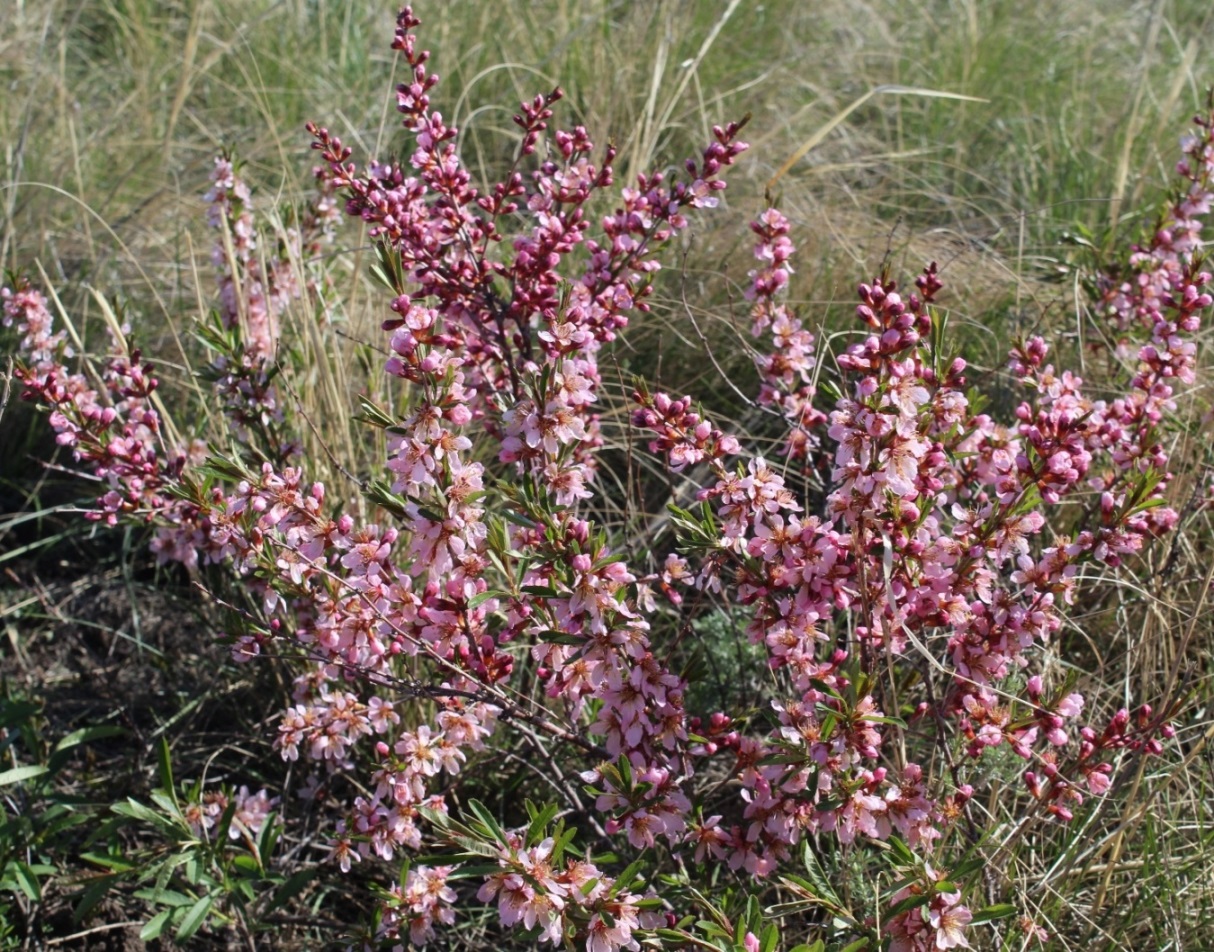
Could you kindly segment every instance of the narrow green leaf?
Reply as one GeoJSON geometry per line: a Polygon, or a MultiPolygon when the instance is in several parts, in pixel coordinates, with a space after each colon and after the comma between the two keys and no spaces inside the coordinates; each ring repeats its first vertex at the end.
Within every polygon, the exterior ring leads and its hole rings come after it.
{"type": "Polygon", "coordinates": [[[915,857],[903,840],[896,836],[891,835],[888,840],[889,845],[899,860],[905,865],[911,865],[915,863],[915,857]]]}
{"type": "Polygon", "coordinates": [[[492,589],[477,594],[468,599],[467,607],[471,610],[479,607],[479,606],[492,599],[498,598],[509,597],[506,593],[500,592],[492,589]]]}
{"type": "Polygon", "coordinates": [[[80,853],[80,858],[86,861],[110,870],[124,872],[135,868],[136,863],[124,857],[92,852],[80,853]]]}
{"type": "Polygon", "coordinates": [[[33,902],[38,902],[41,898],[41,884],[28,863],[14,862],[6,870],[6,874],[11,874],[23,893],[33,902]]]}
{"type": "Polygon", "coordinates": [[[316,867],[297,871],[291,876],[275,891],[267,908],[267,912],[279,909],[302,892],[305,887],[315,876],[318,871],[316,867]]]}
{"type": "Polygon", "coordinates": [[[41,776],[48,773],[48,768],[40,765],[28,765],[7,770],[0,774],[0,786],[4,786],[22,782],[41,776]]]}
{"type": "Polygon", "coordinates": [[[1,701],[0,706],[0,728],[5,728],[29,719],[40,711],[39,705],[29,701],[1,701]]]}
{"type": "Polygon", "coordinates": [[[893,918],[911,910],[928,904],[932,900],[932,895],[928,893],[921,893],[908,896],[897,903],[888,911],[887,918],[893,918]]]}
{"type": "Polygon", "coordinates": [[[152,801],[166,814],[175,819],[184,821],[181,816],[176,799],[162,790],[155,790],[150,793],[152,801]]]}
{"type": "Polygon", "coordinates": [[[746,921],[747,931],[754,933],[758,933],[762,925],[762,913],[758,897],[752,894],[747,898],[746,921]]]}
{"type": "Polygon", "coordinates": [[[220,818],[215,830],[214,839],[215,843],[222,843],[227,842],[229,831],[235,815],[237,804],[236,799],[231,799],[220,818]]]}
{"type": "Polygon", "coordinates": [[[144,925],[140,932],[139,937],[141,940],[146,942],[159,938],[167,925],[170,918],[174,911],[173,908],[163,910],[155,915],[149,922],[144,925]]]}
{"type": "Polygon", "coordinates": [[[395,425],[396,421],[385,411],[364,395],[359,395],[358,399],[363,412],[358,417],[378,427],[387,427],[395,425]]]}
{"type": "Polygon", "coordinates": [[[195,897],[187,895],[176,890],[160,888],[147,888],[138,890],[134,893],[135,897],[159,905],[164,905],[177,908],[188,906],[195,902],[195,897]]]}
{"type": "Polygon", "coordinates": [[[277,816],[272,814],[266,818],[257,843],[258,860],[263,866],[273,855],[276,846],[283,829],[282,825],[277,820],[277,816]]]}
{"type": "Polygon", "coordinates": [[[979,924],[1005,918],[1016,914],[1018,910],[1015,905],[1008,903],[1002,903],[989,906],[973,914],[971,924],[979,924]]]}
{"type": "Polygon", "coordinates": [[[537,632],[536,634],[539,639],[547,643],[558,644],[573,646],[583,646],[586,642],[586,637],[549,629],[537,632]]]}
{"type": "Polygon", "coordinates": [[[80,898],[73,911],[73,921],[78,924],[86,919],[91,911],[104,898],[116,877],[103,876],[91,884],[80,893],[80,898]]]}
{"type": "Polygon", "coordinates": [[[970,875],[979,871],[986,865],[986,861],[984,857],[980,856],[975,856],[962,862],[955,867],[952,872],[952,878],[959,880],[967,879],[970,875]]]}
{"type": "Polygon", "coordinates": [[[102,725],[98,726],[87,727],[76,730],[63,737],[54,747],[55,752],[64,751],[76,746],[96,740],[111,737],[124,735],[128,732],[124,728],[114,725],[102,725]]]}
{"type": "Polygon", "coordinates": [[[542,810],[536,810],[528,829],[526,840],[526,845],[530,847],[541,841],[546,833],[548,826],[559,811],[558,805],[549,802],[542,810]]]}
{"type": "Polygon", "coordinates": [[[208,895],[198,900],[186,913],[176,931],[175,938],[178,942],[185,941],[194,935],[202,925],[213,903],[212,897],[208,895]]]}
{"type": "Polygon", "coordinates": [[[802,843],[803,861],[808,880],[813,884],[815,893],[820,897],[829,900],[836,905],[841,907],[842,903],[830,884],[828,879],[818,859],[807,840],[802,843]]]}
{"type": "Polygon", "coordinates": [[[504,832],[489,810],[479,801],[475,799],[470,799],[468,805],[470,810],[498,842],[504,845],[508,842],[504,832]]]}
{"type": "Polygon", "coordinates": [[[158,757],[158,764],[161,786],[173,800],[175,805],[177,801],[171,761],[171,753],[167,739],[162,735],[157,749],[158,757]]]}
{"type": "Polygon", "coordinates": [[[905,721],[897,717],[886,715],[877,715],[865,714],[862,719],[866,722],[886,724],[897,726],[903,729],[907,729],[907,725],[905,721]]]}
{"type": "Polygon", "coordinates": [[[71,757],[75,748],[89,742],[107,737],[123,735],[127,732],[121,727],[111,725],[82,728],[67,735],[58,742],[47,762],[48,769],[53,773],[58,773],[71,757]]]}
{"type": "Polygon", "coordinates": [[[633,881],[643,866],[645,865],[643,860],[638,859],[628,866],[620,875],[616,880],[612,888],[613,896],[623,890],[628,890],[633,885],[633,881]]]}
{"type": "Polygon", "coordinates": [[[235,856],[232,861],[235,867],[245,873],[256,875],[260,874],[261,870],[260,865],[254,857],[246,853],[240,853],[235,856]]]}

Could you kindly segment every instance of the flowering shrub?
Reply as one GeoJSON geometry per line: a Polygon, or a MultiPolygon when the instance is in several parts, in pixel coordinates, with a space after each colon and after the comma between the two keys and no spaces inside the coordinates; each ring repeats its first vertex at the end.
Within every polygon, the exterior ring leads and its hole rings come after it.
{"type": "MultiPolygon", "coordinates": [[[[630,553],[594,519],[602,462],[600,354],[650,302],[662,249],[696,210],[716,207],[726,171],[746,148],[730,123],[674,177],[657,172],[617,188],[611,146],[598,152],[583,128],[549,130],[560,89],[521,105],[518,159],[502,181],[480,189],[460,161],[456,132],[430,104],[436,83],[406,7],[393,43],[409,73],[395,97],[416,148],[405,163],[356,164],[338,136],[311,124],[321,196],[277,249],[259,249],[250,193],[229,158],[218,159],[209,201],[220,301],[209,374],[245,455],[227,460],[167,434],[153,370],[120,332],[95,377],[67,369],[71,352],[37,289],[4,289],[4,317],[22,335],[24,395],[48,408],[57,439],[106,489],[89,518],[151,524],[156,557],[195,572],[220,566],[253,601],[230,641],[237,663],[271,653],[295,664],[294,696],[278,721],[276,748],[312,776],[304,789],[330,817],[330,860],[343,871],[373,864],[381,898],[366,944],[439,943],[472,903],[494,906],[501,927],[534,942],[605,952],[648,947],[771,950],[806,938],[819,948],[945,950],[996,938],[1017,907],[982,870],[1040,822],[1071,822],[1090,799],[1108,797],[1127,758],[1161,754],[1172,712],[1142,706],[1100,717],[1074,683],[1045,675],[1039,664],[1085,579],[1115,571],[1176,525],[1164,431],[1180,384],[1195,380],[1194,336],[1212,300],[1197,251],[1214,172],[1214,134],[1208,121],[1184,144],[1187,191],[1118,278],[1098,276],[1097,302],[1134,366],[1120,394],[1094,398],[1037,336],[1016,345],[1008,367],[1022,398],[1005,420],[985,411],[935,304],[944,287],[933,264],[905,291],[885,273],[859,287],[861,339],[834,357],[838,374],[819,375],[815,338],[785,301],[795,250],[789,221],[774,207],[758,216],[748,295],[759,383],[755,401],[781,422],[782,442],[770,459],[708,420],[694,400],[636,386],[631,422],[657,463],[700,486],[692,508],[669,507],[677,539],[630,553]],[[283,307],[317,287],[303,261],[330,234],[338,196],[378,247],[378,275],[391,291],[386,374],[401,381],[395,413],[363,400],[366,419],[387,432],[386,476],[362,480],[379,520],[362,523],[310,475],[275,381],[283,307]],[[746,634],[768,660],[762,705],[744,710],[689,710],[685,634],[713,599],[746,612],[746,634]],[[527,759],[542,778],[525,800],[489,807],[478,771],[500,757],[527,759]],[[996,832],[979,804],[1016,775],[1019,826],[996,832]]],[[[257,834],[274,802],[247,790],[202,797],[184,821],[201,838],[228,812],[228,835],[257,834]]],[[[1046,936],[1028,915],[1018,922],[1027,942],[1046,936]]]]}

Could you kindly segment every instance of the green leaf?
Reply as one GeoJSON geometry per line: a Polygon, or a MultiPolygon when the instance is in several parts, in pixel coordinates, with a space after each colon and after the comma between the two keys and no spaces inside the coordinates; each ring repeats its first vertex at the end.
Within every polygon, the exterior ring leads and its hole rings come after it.
{"type": "Polygon", "coordinates": [[[28,720],[40,711],[39,705],[29,701],[2,701],[0,705],[0,728],[6,728],[18,723],[28,720]]]}
{"type": "Polygon", "coordinates": [[[522,593],[542,598],[557,598],[561,597],[561,593],[551,586],[531,585],[521,586],[522,593]]]}
{"type": "Polygon", "coordinates": [[[38,879],[33,870],[27,863],[14,862],[9,864],[5,871],[6,875],[11,875],[22,892],[33,902],[38,902],[41,898],[41,886],[38,879]]]}
{"type": "Polygon", "coordinates": [[[482,803],[475,799],[470,799],[468,805],[471,811],[497,841],[503,845],[507,845],[508,841],[504,832],[494,817],[482,803]]]}
{"type": "Polygon", "coordinates": [[[548,629],[535,633],[538,638],[546,643],[559,644],[573,646],[581,646],[586,644],[587,637],[554,630],[548,629]]]}
{"type": "Polygon", "coordinates": [[[81,859],[107,869],[119,872],[125,872],[135,868],[138,864],[124,857],[120,856],[91,852],[79,854],[81,859]]]}
{"type": "Polygon", "coordinates": [[[162,911],[156,915],[147,923],[143,926],[138,937],[145,942],[159,938],[168,923],[171,916],[175,910],[171,908],[162,911]]]}
{"type": "MultiPolygon", "coordinates": [[[[555,838],[555,842],[553,852],[553,864],[559,864],[562,860],[564,853],[567,849],[576,854],[570,845],[575,837],[577,832],[575,828],[563,829],[555,838]]],[[[598,858],[600,862],[607,863],[609,854],[600,854],[598,858]]],[[[614,862],[614,858],[610,861],[614,862]]]]}
{"type": "Polygon", "coordinates": [[[80,893],[80,899],[73,911],[73,921],[78,924],[87,918],[92,909],[104,898],[110,887],[115,881],[117,877],[103,876],[98,879],[80,893]]]}
{"type": "Polygon", "coordinates": [[[181,815],[179,809],[176,799],[162,790],[157,789],[151,792],[150,796],[154,803],[165,814],[184,823],[184,819],[181,815]]]}
{"type": "Polygon", "coordinates": [[[757,933],[761,930],[762,922],[762,913],[758,897],[752,894],[747,898],[746,919],[746,927],[748,932],[757,933]]]}
{"type": "Polygon", "coordinates": [[[952,872],[952,877],[959,880],[966,879],[972,874],[982,869],[986,864],[985,858],[981,856],[975,856],[965,860],[956,866],[952,872]]]}
{"type": "Polygon", "coordinates": [[[891,836],[887,839],[892,851],[903,864],[909,866],[915,864],[916,860],[913,854],[903,840],[896,836],[891,836]]]}
{"type": "Polygon", "coordinates": [[[167,792],[176,805],[177,800],[173,775],[170,750],[167,739],[162,735],[157,749],[159,770],[161,787],[167,792]]]}
{"type": "Polygon", "coordinates": [[[731,939],[732,937],[729,932],[722,928],[717,923],[707,920],[698,920],[695,924],[705,935],[711,938],[718,938],[731,939]]]}
{"type": "Polygon", "coordinates": [[[235,867],[245,873],[256,875],[260,874],[261,870],[260,865],[254,857],[246,853],[240,853],[235,856],[232,861],[235,867]]]}
{"type": "Polygon", "coordinates": [[[54,747],[55,752],[63,751],[79,745],[103,738],[126,735],[127,731],[123,728],[115,725],[98,725],[100,726],[87,727],[76,730],[63,737],[54,747]]]}
{"type": "MultiPolygon", "coordinates": [[[[445,878],[449,881],[457,881],[463,879],[482,879],[488,876],[501,873],[503,868],[500,863],[469,863],[458,866],[455,871],[445,878]]],[[[419,856],[418,863],[423,862],[419,856]]],[[[442,857],[448,859],[450,857],[442,857]]]]}
{"type": "Polygon", "coordinates": [[[282,907],[301,892],[308,883],[316,876],[318,869],[314,867],[297,871],[285,881],[274,893],[266,910],[268,912],[282,907]]]}
{"type": "Polygon", "coordinates": [[[477,594],[468,599],[467,606],[469,610],[475,609],[489,600],[497,598],[505,598],[509,597],[507,593],[494,590],[488,590],[477,594]]]}
{"type": "Polygon", "coordinates": [[[283,829],[282,825],[277,820],[276,815],[272,814],[266,818],[257,842],[257,857],[260,863],[264,865],[273,855],[276,846],[283,829]]]}
{"type": "Polygon", "coordinates": [[[908,726],[904,720],[893,716],[865,714],[862,719],[866,722],[888,724],[896,726],[906,730],[908,726]]]}
{"type": "Polygon", "coordinates": [[[534,529],[538,524],[533,520],[522,514],[512,510],[504,510],[501,514],[503,518],[512,523],[528,529],[534,529]]]}
{"type": "Polygon", "coordinates": [[[360,419],[379,427],[384,428],[395,425],[396,421],[384,410],[363,395],[359,395],[358,399],[363,412],[355,416],[355,419],[360,419]]]}
{"type": "Polygon", "coordinates": [[[373,480],[367,483],[364,489],[364,495],[378,506],[401,518],[406,517],[406,511],[402,498],[391,492],[388,484],[373,480]]]}
{"type": "Polygon", "coordinates": [[[48,773],[48,768],[40,765],[28,765],[7,770],[0,774],[0,786],[4,786],[22,782],[41,776],[48,773]]]}
{"type": "Polygon", "coordinates": [[[128,731],[115,725],[103,725],[91,727],[81,728],[65,736],[56,744],[48,761],[48,767],[51,772],[57,772],[67,761],[75,747],[103,738],[124,735],[128,731]]]}
{"type": "Polygon", "coordinates": [[[621,754],[616,763],[617,769],[621,778],[621,785],[624,790],[632,790],[634,783],[631,763],[626,755],[621,754]]]}
{"type": "Polygon", "coordinates": [[[227,843],[229,831],[235,815],[237,803],[233,797],[228,803],[216,827],[213,840],[217,843],[227,843]]]}
{"type": "Polygon", "coordinates": [[[862,938],[844,947],[840,952],[861,952],[861,951],[869,948],[869,938],[862,938]]]}
{"type": "Polygon", "coordinates": [[[812,884],[817,895],[822,898],[829,900],[837,906],[841,908],[843,904],[831,886],[827,877],[817,857],[809,844],[808,840],[804,840],[802,849],[804,865],[808,879],[812,884]]]}
{"type": "Polygon", "coordinates": [[[176,941],[183,941],[193,936],[202,925],[213,903],[212,897],[208,895],[198,900],[186,913],[178,927],[175,934],[176,941]]]}
{"type": "Polygon", "coordinates": [[[931,901],[932,897],[931,893],[921,893],[908,896],[897,903],[888,911],[887,918],[893,918],[911,910],[926,905],[931,901]]]}
{"type": "Polygon", "coordinates": [[[138,890],[134,893],[135,897],[159,905],[164,905],[173,908],[181,908],[195,902],[195,898],[175,890],[160,888],[146,888],[138,890]]]}
{"type": "MultiPolygon", "coordinates": [[[[535,810],[526,837],[526,845],[530,847],[541,841],[549,825],[559,811],[557,804],[549,803],[541,810],[535,810]]],[[[528,805],[531,809],[535,809],[529,801],[528,805]]]]}
{"type": "Polygon", "coordinates": [[[201,858],[197,852],[192,851],[190,856],[184,864],[184,874],[188,883],[192,885],[197,885],[200,881],[202,874],[202,865],[201,858]]]}
{"type": "Polygon", "coordinates": [[[150,808],[132,798],[128,798],[127,803],[116,803],[111,806],[111,810],[120,815],[145,822],[158,828],[172,836],[178,835],[181,831],[176,824],[150,808]]]}
{"type": "Polygon", "coordinates": [[[779,939],[779,931],[776,923],[769,923],[764,930],[761,940],[761,948],[760,952],[775,952],[779,939]]]}
{"type": "Polygon", "coordinates": [[[624,890],[629,890],[633,885],[633,881],[645,864],[642,859],[638,859],[628,866],[620,875],[616,880],[612,887],[611,892],[613,896],[624,890]]]}
{"type": "Polygon", "coordinates": [[[1005,918],[1016,914],[1018,910],[1015,905],[1008,903],[1002,903],[989,906],[973,914],[971,924],[979,924],[1005,918]]]}

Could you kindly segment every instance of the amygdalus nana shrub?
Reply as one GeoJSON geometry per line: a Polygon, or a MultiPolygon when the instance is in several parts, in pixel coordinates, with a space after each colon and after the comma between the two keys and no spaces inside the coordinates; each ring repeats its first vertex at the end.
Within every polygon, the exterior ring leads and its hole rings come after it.
{"type": "MultiPolygon", "coordinates": [[[[436,83],[406,7],[392,43],[410,74],[395,96],[416,150],[402,163],[352,164],[350,149],[324,127],[312,126],[320,196],[271,247],[259,247],[250,194],[231,161],[220,158],[208,197],[221,285],[207,369],[244,456],[210,459],[199,437],[170,438],[152,370],[116,327],[111,355],[83,374],[40,292],[21,282],[4,291],[4,319],[22,334],[20,380],[83,471],[106,484],[91,518],[150,526],[160,560],[227,570],[248,605],[230,641],[238,663],[270,654],[295,666],[294,698],[278,720],[276,748],[311,776],[303,792],[327,820],[331,865],[379,882],[379,909],[356,943],[446,946],[468,918],[530,944],[603,952],[625,949],[851,949],[927,950],[1048,940],[1029,910],[1011,904],[998,868],[1007,851],[1045,822],[1067,823],[1116,789],[1137,757],[1160,754],[1172,728],[1148,706],[1096,716],[1072,681],[1043,677],[1039,665],[1083,579],[1097,586],[1176,524],[1164,432],[1195,366],[1194,334],[1211,300],[1198,254],[1214,169],[1214,136],[1207,121],[1184,143],[1183,192],[1116,278],[1098,278],[1096,307],[1129,347],[1122,392],[1095,400],[1073,372],[1056,369],[1040,336],[1016,345],[1009,363],[1019,402],[1005,419],[986,412],[944,330],[935,265],[905,289],[884,275],[859,287],[861,337],[819,369],[814,337],[784,301],[795,250],[788,220],[774,207],[758,216],[748,296],[761,385],[754,398],[785,435],[767,459],[705,418],[694,401],[637,386],[630,424],[657,464],[700,487],[691,508],[669,507],[675,532],[631,552],[594,520],[602,466],[600,354],[649,303],[660,253],[695,210],[716,207],[725,171],[746,148],[729,124],[678,174],[615,184],[611,148],[595,149],[584,129],[549,130],[559,90],[521,105],[518,161],[501,182],[478,188],[458,155],[456,133],[430,105],[436,83]],[[281,310],[325,280],[308,263],[331,237],[339,203],[368,226],[391,297],[384,326],[395,412],[363,400],[367,422],[387,430],[386,470],[359,483],[378,519],[362,523],[306,472],[298,419],[278,385],[281,310]],[[690,624],[712,604],[733,606],[768,661],[761,702],[741,710],[689,710],[686,670],[690,624]],[[530,763],[530,787],[495,800],[491,773],[507,759],[530,763]],[[1019,819],[1010,830],[982,807],[998,778],[1019,819]]],[[[205,839],[224,814],[227,828],[257,833],[275,801],[247,790],[200,799],[188,822],[205,839]]]]}

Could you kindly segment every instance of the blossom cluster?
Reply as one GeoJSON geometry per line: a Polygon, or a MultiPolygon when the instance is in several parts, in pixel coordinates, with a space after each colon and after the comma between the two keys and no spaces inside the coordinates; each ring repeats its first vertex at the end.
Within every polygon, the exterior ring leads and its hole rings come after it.
{"type": "MultiPolygon", "coordinates": [[[[1182,157],[1175,167],[1182,184],[1179,194],[1163,213],[1146,243],[1135,245],[1125,267],[1098,274],[1097,290],[1102,311],[1111,321],[1116,331],[1124,335],[1135,325],[1154,335],[1157,319],[1186,294],[1186,289],[1193,286],[1192,268],[1202,249],[1201,230],[1214,201],[1214,138],[1211,115],[1199,115],[1193,120],[1197,131],[1184,136],[1181,142],[1182,157]]],[[[1123,341],[1121,352],[1131,353],[1123,341]]]]}
{"type": "Polygon", "coordinates": [[[200,802],[187,804],[183,809],[184,818],[194,835],[204,839],[218,824],[230,805],[233,809],[232,818],[227,830],[228,839],[235,841],[244,836],[257,838],[278,801],[264,789],[252,794],[246,786],[242,786],[231,795],[222,790],[210,790],[203,793],[200,802]]]}
{"type": "Polygon", "coordinates": [[[210,256],[218,278],[218,327],[209,333],[209,341],[216,354],[207,373],[236,437],[247,442],[251,430],[262,434],[276,456],[286,459],[298,449],[280,435],[285,410],[273,381],[283,318],[290,304],[306,292],[316,297],[320,291],[309,272],[308,261],[333,241],[339,212],[325,177],[317,176],[317,194],[292,224],[284,225],[268,248],[260,244],[251,191],[228,155],[215,157],[210,188],[205,195],[207,224],[217,232],[210,256]]]}
{"type": "Polygon", "coordinates": [[[69,449],[86,476],[101,483],[103,490],[94,508],[85,517],[114,525],[126,517],[160,525],[154,546],[165,544],[192,515],[171,491],[191,459],[197,461],[206,450],[200,439],[177,446],[166,433],[155,395],[159,382],[138,349],[129,348],[124,328],[110,328],[111,350],[90,373],[70,371],[64,361],[74,355],[65,329],[56,331],[46,296],[26,283],[0,290],[3,307],[0,324],[15,327],[19,335],[18,351],[25,361],[14,370],[24,398],[38,402],[50,411],[49,420],[59,445],[69,449]]]}
{"type": "Polygon", "coordinates": [[[582,934],[587,952],[612,952],[623,949],[639,952],[640,946],[633,934],[637,930],[654,928],[665,921],[665,915],[645,908],[645,899],[630,892],[589,861],[569,859],[563,866],[554,861],[554,840],[550,837],[527,849],[518,836],[508,836],[499,849],[502,872],[491,874],[476,895],[483,902],[496,900],[503,925],[539,930],[540,940],[559,945],[566,935],[582,934]]]}
{"type": "MultiPolygon", "coordinates": [[[[559,88],[520,105],[517,156],[502,181],[481,189],[460,160],[457,135],[430,102],[438,83],[406,7],[392,42],[408,70],[395,101],[416,147],[405,162],[355,164],[340,138],[313,123],[321,197],[278,251],[264,253],[248,191],[229,158],[218,158],[207,201],[219,278],[221,348],[212,377],[235,425],[270,432],[278,451],[201,467],[202,443],[180,448],[166,437],[150,368],[121,339],[93,382],[64,368],[71,354],[40,293],[26,286],[3,290],[4,320],[21,334],[26,395],[46,407],[60,443],[105,487],[97,517],[152,522],[160,559],[228,567],[247,598],[246,625],[231,636],[233,658],[243,664],[271,651],[294,659],[298,676],[277,727],[276,748],[331,791],[330,859],[341,869],[399,861],[424,847],[463,851],[409,866],[383,889],[375,940],[425,944],[472,898],[496,906],[499,923],[541,942],[611,952],[669,939],[696,905],[695,890],[657,895],[644,878],[570,847],[573,833],[641,858],[673,855],[704,878],[745,872],[750,883],[779,873],[808,848],[855,850],[877,841],[911,871],[871,922],[850,922],[905,952],[966,947],[975,912],[947,869],[994,760],[1005,751],[1019,760],[1027,813],[1069,822],[1087,798],[1110,795],[1120,756],[1159,753],[1172,728],[1147,705],[1087,724],[1084,693],[1036,670],[1042,647],[1056,641],[1084,568],[1111,573],[1178,522],[1167,498],[1171,466],[1162,430],[1196,371],[1195,335],[1212,301],[1195,253],[1214,168],[1211,123],[1185,145],[1187,193],[1130,267],[1135,279],[1102,285],[1103,301],[1120,328],[1144,331],[1124,393],[1097,399],[1074,372],[1056,370],[1041,337],[1017,343],[1008,366],[1020,403],[1001,421],[975,403],[965,360],[943,350],[935,264],[904,290],[885,273],[858,288],[860,337],[837,356],[830,404],[821,405],[816,339],[787,301],[794,251],[791,222],[774,207],[759,214],[747,300],[759,353],[757,399],[784,427],[776,461],[749,451],[746,438],[715,426],[693,400],[637,387],[630,421],[665,470],[702,483],[695,512],[674,508],[680,548],[636,559],[593,518],[604,428],[600,354],[652,300],[662,247],[700,210],[718,206],[724,172],[745,150],[738,123],[714,128],[712,141],[676,175],[648,174],[617,188],[611,146],[598,153],[585,128],[550,130],[559,88]],[[376,520],[355,520],[294,454],[271,372],[286,307],[308,284],[297,263],[330,232],[339,199],[376,242],[382,278],[392,287],[385,372],[400,393],[396,412],[370,414],[386,432],[385,478],[365,480],[376,520]],[[690,711],[678,643],[705,598],[739,607],[771,673],[762,711],[690,711]],[[514,829],[461,824],[455,791],[479,760],[520,749],[541,759],[570,824],[570,837],[535,819],[514,829]]],[[[239,827],[255,833],[272,802],[243,788],[236,797],[239,827]]],[[[189,821],[204,836],[228,804],[213,794],[189,821]]],[[[756,930],[737,929],[743,949],[761,948],[756,930]]]]}
{"type": "MultiPolygon", "coordinates": [[[[942,287],[933,265],[906,297],[885,277],[861,287],[857,316],[871,334],[837,358],[852,384],[826,419],[804,409],[803,397],[812,397],[813,340],[775,299],[786,283],[792,249],[787,221],[773,208],[760,217],[751,295],[756,336],[772,328],[776,352],[757,361],[762,378],[761,402],[783,408],[791,425],[786,455],[804,457],[817,445],[834,446],[829,493],[818,515],[808,515],[782,474],[760,458],[731,470],[692,429],[675,425],[690,403],[647,393],[633,421],[658,435],[649,445],[676,470],[688,459],[710,461],[719,478],[699,496],[714,505],[721,535],[704,555],[696,586],[718,590],[731,583],[736,600],[755,607],[749,635],[767,648],[771,668],[787,671],[793,696],[773,702],[780,726],[766,739],[730,737],[746,802],[742,823],[725,832],[715,816],[694,831],[700,849],[759,875],[777,868],[804,834],[832,831],[844,842],[899,834],[910,846],[931,846],[964,811],[974,787],[963,781],[945,798],[931,796],[920,765],[907,761],[895,773],[881,765],[884,725],[899,723],[879,708],[871,676],[891,655],[904,664],[923,660],[949,677],[938,698],[921,701],[915,717],[954,721],[974,766],[955,776],[973,775],[985,752],[1005,744],[1029,764],[1022,777],[1030,793],[1052,815],[1068,821],[1086,792],[1101,796],[1110,789],[1111,753],[1127,748],[1155,754],[1172,731],[1144,705],[1134,717],[1122,709],[1103,728],[1071,727],[1085,707],[1080,692],[1045,693],[1039,674],[1014,689],[1033,647],[1047,642],[1061,626],[1060,603],[1072,600],[1078,567],[1087,560],[1115,567],[1177,522],[1163,495],[1170,473],[1157,426],[1174,405],[1172,379],[1193,382],[1195,333],[1212,297],[1203,290],[1212,278],[1185,260],[1156,299],[1133,298],[1152,331],[1126,395],[1110,401],[1088,399],[1077,376],[1044,363],[1048,347],[1038,337],[1015,349],[1010,370],[1035,396],[1015,409],[1016,424],[1003,426],[969,408],[963,359],[938,354],[930,344],[933,300],[942,287]],[[1047,527],[1047,510],[1082,493],[1098,498],[1076,530],[1051,544],[1033,544],[1047,527]],[[851,613],[856,657],[839,648],[833,623],[841,611],[851,613]]],[[[913,908],[889,924],[899,949],[954,947],[971,913],[949,892],[936,912],[913,908]]]]}
{"type": "Polygon", "coordinates": [[[814,334],[803,327],[782,297],[792,273],[790,261],[795,249],[789,235],[789,221],[774,208],[763,212],[751,226],[760,239],[755,246],[755,256],[763,265],[752,273],[747,296],[752,302],[752,333],[757,339],[770,332],[772,350],[755,358],[761,381],[758,403],[779,409],[789,423],[788,437],[781,455],[791,459],[809,460],[820,446],[820,428],[827,418],[813,404],[816,394],[812,375],[816,365],[814,334]]]}

